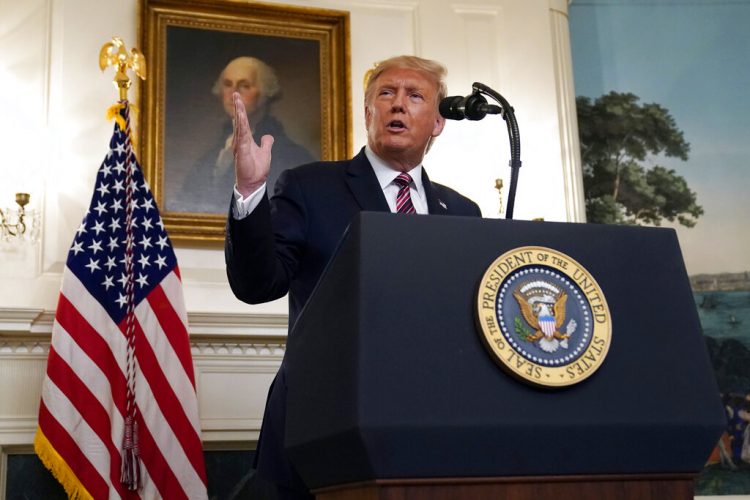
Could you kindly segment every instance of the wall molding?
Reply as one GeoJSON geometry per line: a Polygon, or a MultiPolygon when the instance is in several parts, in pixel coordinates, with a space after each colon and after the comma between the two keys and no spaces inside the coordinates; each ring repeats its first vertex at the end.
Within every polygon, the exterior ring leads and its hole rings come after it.
{"type": "Polygon", "coordinates": [[[567,11],[567,2],[563,0],[550,0],[550,22],[553,56],[557,108],[558,116],[562,165],[565,199],[566,221],[571,222],[585,222],[585,208],[583,186],[583,180],[579,141],[571,49],[567,11]]]}
{"type": "MultiPolygon", "coordinates": [[[[188,313],[188,318],[191,330],[190,341],[197,386],[203,443],[232,443],[236,448],[251,449],[259,434],[266,392],[283,358],[286,346],[287,315],[257,314],[188,313]],[[242,387],[244,397],[237,397],[237,387],[242,387]]],[[[31,446],[37,425],[36,417],[41,394],[41,386],[50,345],[54,311],[26,308],[0,308],[0,395],[14,403],[0,410],[0,448],[10,446],[31,446]]]]}
{"type": "MultiPolygon", "coordinates": [[[[287,332],[288,314],[260,314],[188,312],[188,320],[191,343],[267,341],[284,344],[287,332]]],[[[13,337],[22,338],[35,338],[49,340],[54,320],[54,311],[30,308],[0,308],[0,339],[13,337]]]]}

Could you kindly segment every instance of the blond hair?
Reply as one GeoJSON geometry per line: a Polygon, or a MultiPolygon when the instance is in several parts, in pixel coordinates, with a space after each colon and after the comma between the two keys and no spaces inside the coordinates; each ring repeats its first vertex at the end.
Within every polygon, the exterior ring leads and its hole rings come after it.
{"type": "Polygon", "coordinates": [[[447,95],[447,87],[444,80],[447,73],[446,67],[439,62],[410,55],[403,55],[390,58],[376,63],[375,67],[367,72],[365,76],[366,83],[365,88],[365,104],[369,105],[375,89],[375,81],[385,72],[392,69],[410,69],[422,72],[433,82],[437,91],[437,104],[447,95]]]}

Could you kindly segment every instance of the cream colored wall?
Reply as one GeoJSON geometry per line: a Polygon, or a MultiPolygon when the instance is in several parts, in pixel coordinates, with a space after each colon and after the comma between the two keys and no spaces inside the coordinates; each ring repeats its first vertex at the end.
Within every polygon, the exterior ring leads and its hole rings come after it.
{"type": "MultiPolygon", "coordinates": [[[[0,205],[11,205],[14,191],[31,191],[33,205],[44,211],[42,241],[34,247],[19,248],[0,247],[0,445],[28,445],[34,432],[40,385],[63,266],[72,237],[89,203],[96,172],[106,150],[113,125],[105,121],[104,112],[116,99],[111,70],[102,75],[97,64],[99,47],[115,35],[123,37],[129,47],[136,42],[136,4],[134,0],[0,0],[0,205]]],[[[499,90],[514,107],[520,128],[523,161],[516,205],[516,218],[579,222],[583,216],[565,0],[416,0],[296,1],[286,3],[351,11],[354,149],[364,144],[362,76],[373,62],[403,52],[441,60],[449,67],[449,93],[466,95],[475,80],[499,90]]],[[[257,436],[266,389],[283,354],[286,300],[250,307],[234,299],[226,283],[221,250],[176,249],[184,281],[198,381],[201,416],[205,441],[249,441],[257,436]]],[[[497,117],[479,123],[451,122],[425,161],[432,178],[450,185],[479,202],[486,217],[497,217],[498,201],[493,181],[501,175],[508,186],[508,142],[504,123],[497,117]]]]}
{"type": "MultiPolygon", "coordinates": [[[[4,251],[2,261],[0,303],[3,307],[30,307],[54,310],[59,279],[71,237],[87,207],[96,171],[106,150],[112,125],[104,119],[104,112],[116,99],[110,72],[101,73],[97,63],[99,46],[116,34],[131,44],[136,40],[136,1],[29,0],[0,3],[3,30],[0,34],[0,68],[2,79],[0,133],[3,154],[0,163],[0,203],[11,204],[14,191],[26,190],[32,193],[32,203],[44,211],[43,238],[35,252],[4,251]]],[[[569,55],[564,0],[500,0],[456,3],[445,0],[399,1],[370,0],[357,2],[332,0],[290,2],[302,5],[350,10],[352,67],[354,142],[356,150],[365,143],[361,77],[374,61],[399,53],[413,53],[441,60],[449,67],[448,85],[450,94],[468,94],[472,81],[481,81],[500,91],[515,108],[520,127],[522,166],[516,205],[516,218],[577,221],[582,219],[576,164],[569,151],[576,151],[569,55]]],[[[432,178],[450,185],[479,202],[486,217],[497,217],[498,201],[493,179],[501,175],[508,186],[508,143],[503,121],[496,116],[479,123],[451,122],[425,161],[432,178]]],[[[285,313],[285,301],[250,308],[233,299],[225,283],[221,251],[178,248],[177,253],[185,277],[187,306],[190,311],[285,313]]]]}

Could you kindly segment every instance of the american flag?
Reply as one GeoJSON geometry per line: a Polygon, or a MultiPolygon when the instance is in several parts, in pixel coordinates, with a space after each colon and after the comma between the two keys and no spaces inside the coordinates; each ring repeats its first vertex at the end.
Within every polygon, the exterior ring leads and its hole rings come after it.
{"type": "Polygon", "coordinates": [[[152,195],[133,154],[129,126],[127,101],[121,101],[109,150],[97,174],[95,188],[89,208],[77,230],[64,270],[41,401],[35,451],[72,498],[145,498],[194,499],[207,498],[205,469],[200,433],[194,377],[180,276],[177,262],[152,195]]]}

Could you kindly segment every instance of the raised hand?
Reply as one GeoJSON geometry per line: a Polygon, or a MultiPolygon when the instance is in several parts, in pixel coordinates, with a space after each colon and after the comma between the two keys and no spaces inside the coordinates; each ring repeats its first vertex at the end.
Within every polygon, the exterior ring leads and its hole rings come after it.
{"type": "Polygon", "coordinates": [[[249,124],[246,110],[239,93],[235,92],[233,96],[234,107],[233,134],[233,147],[237,190],[245,197],[258,189],[266,180],[269,174],[271,159],[271,151],[274,140],[271,135],[265,135],[261,137],[260,146],[257,145],[253,137],[249,124]]]}

